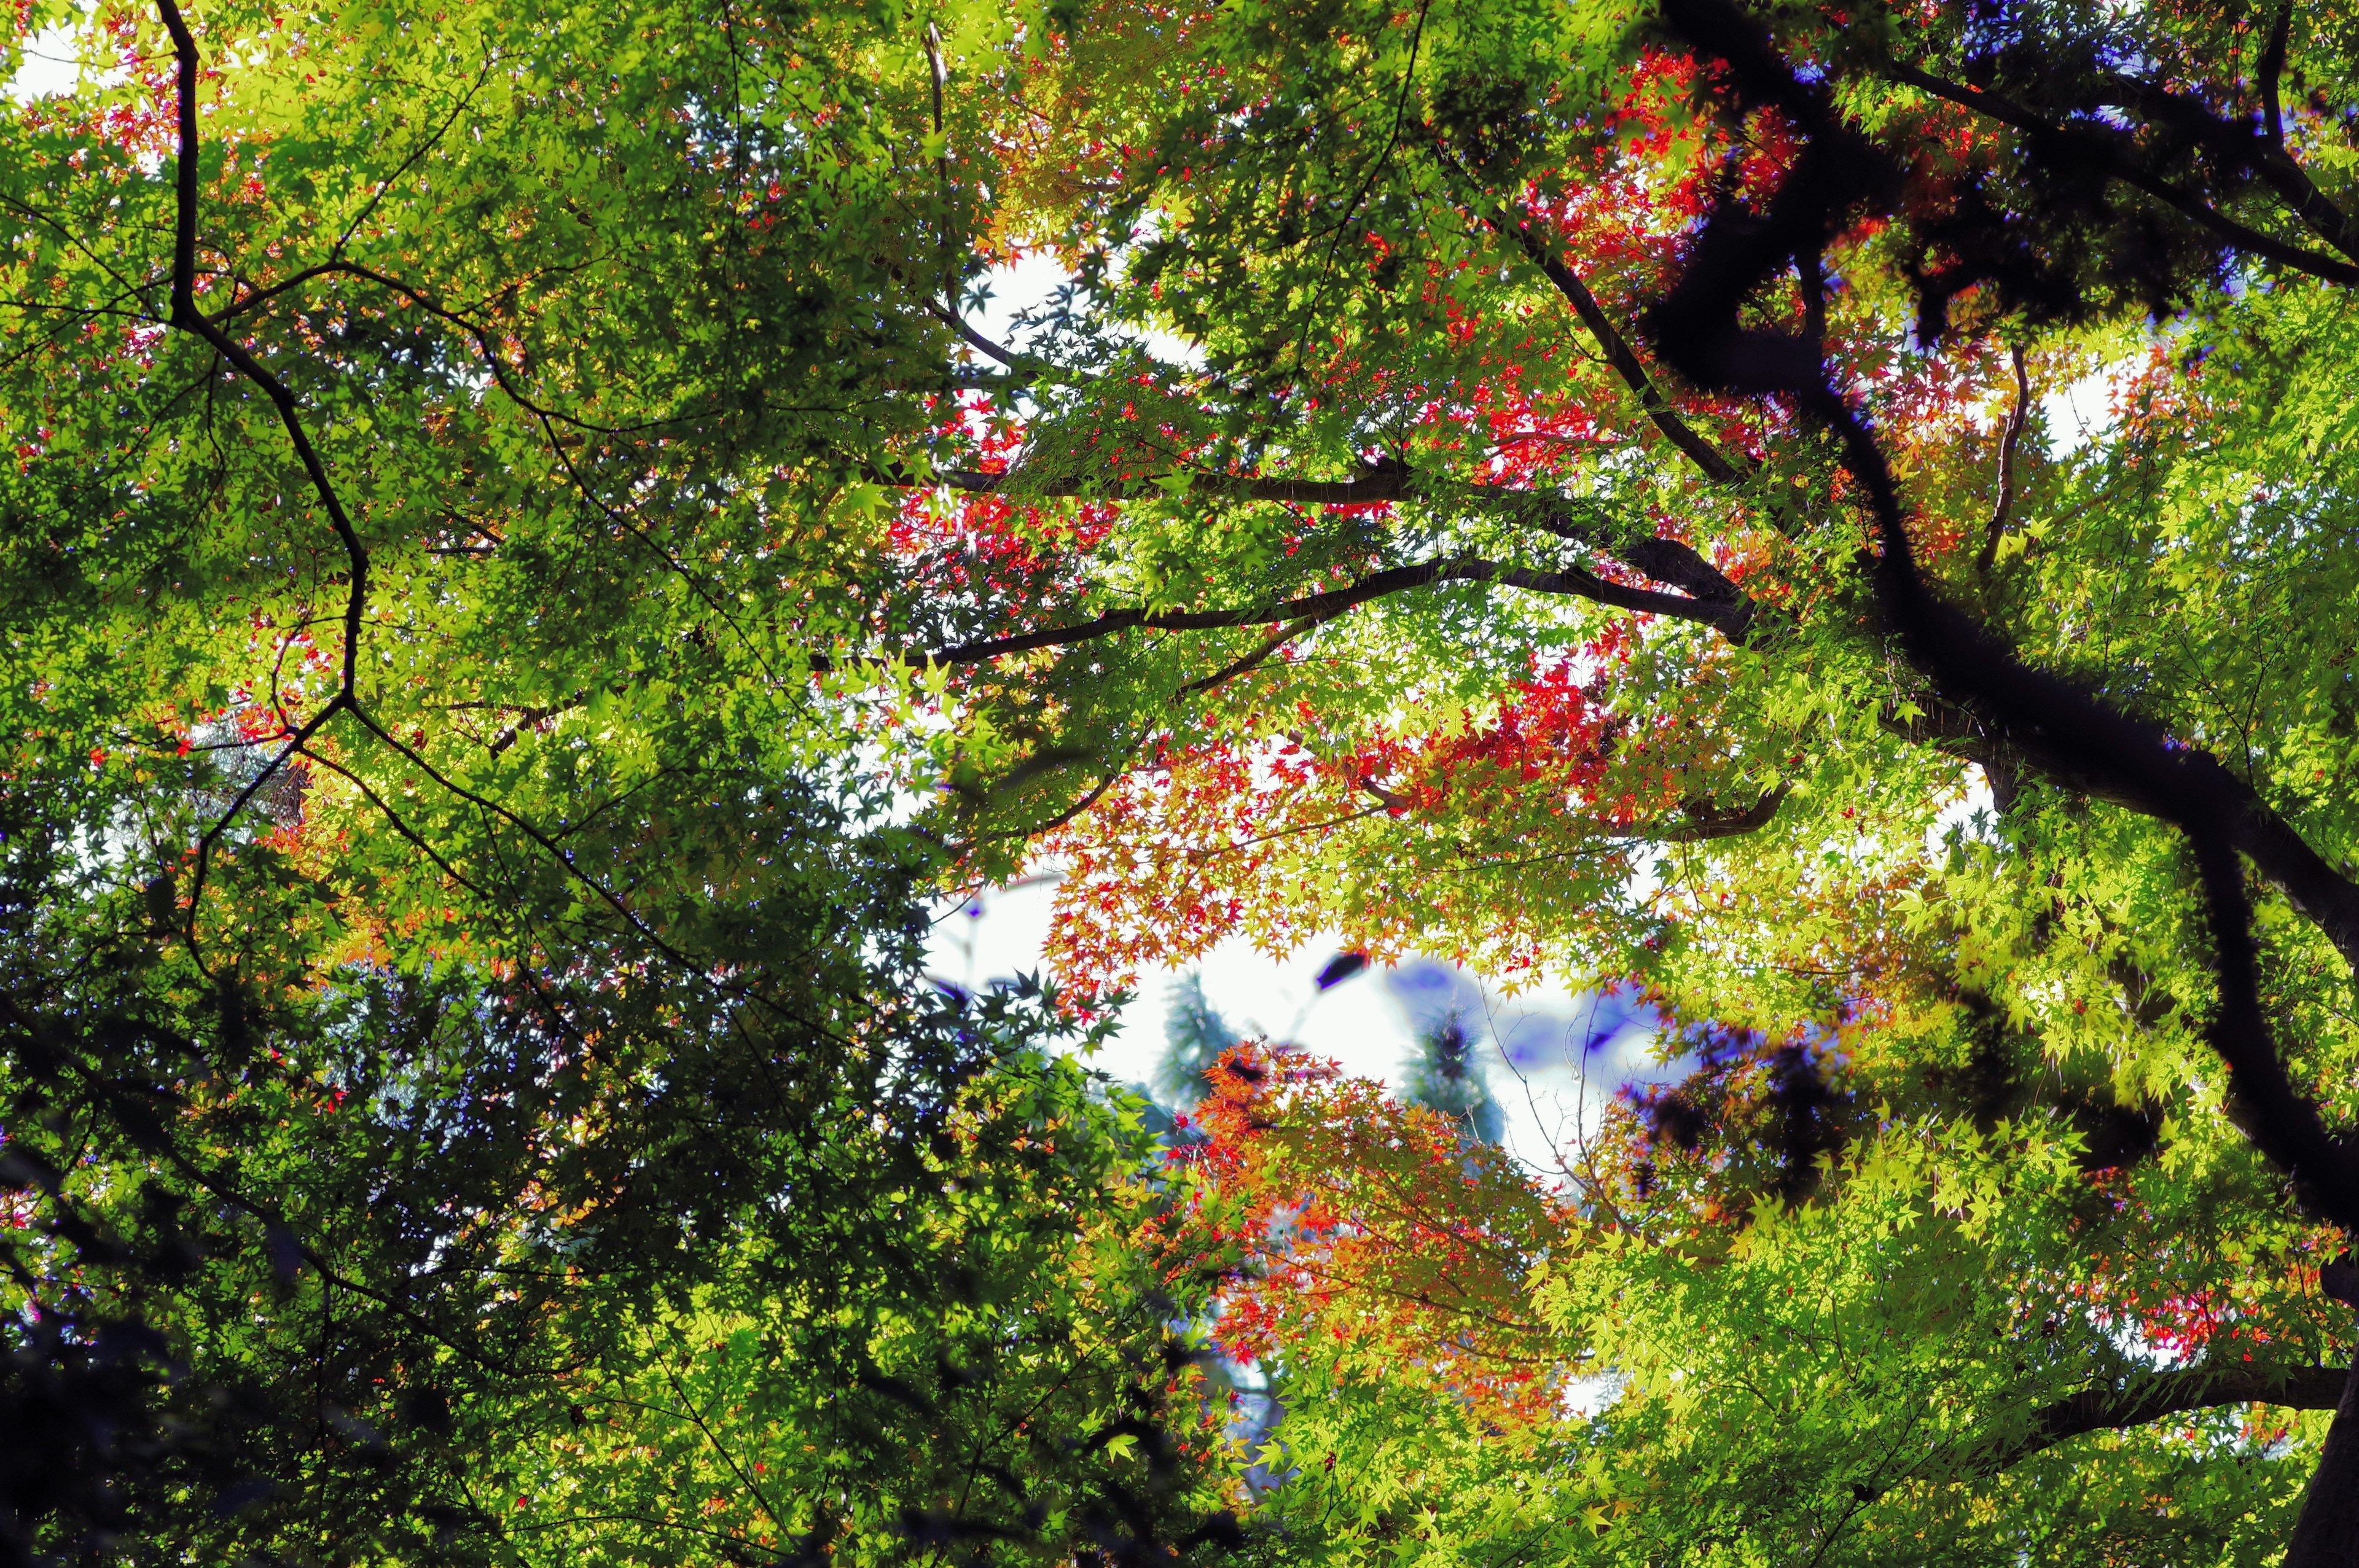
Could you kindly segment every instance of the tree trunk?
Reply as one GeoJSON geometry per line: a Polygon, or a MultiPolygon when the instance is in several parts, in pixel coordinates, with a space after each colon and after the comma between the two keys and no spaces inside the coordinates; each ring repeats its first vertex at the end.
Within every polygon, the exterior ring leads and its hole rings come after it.
{"type": "Polygon", "coordinates": [[[2354,1363],[2344,1388],[2281,1568],[2353,1568],[2359,1563],[2359,1360],[2354,1363]]]}

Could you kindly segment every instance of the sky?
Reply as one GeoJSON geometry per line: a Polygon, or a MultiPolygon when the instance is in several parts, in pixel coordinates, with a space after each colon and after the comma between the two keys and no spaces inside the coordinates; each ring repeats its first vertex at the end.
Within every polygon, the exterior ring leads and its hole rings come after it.
{"type": "Polygon", "coordinates": [[[72,28],[58,26],[44,29],[26,40],[18,68],[7,84],[6,96],[21,104],[35,99],[71,92],[77,82],[78,70],[75,59],[76,41],[72,28]]]}
{"type": "MultiPolygon", "coordinates": [[[[1357,1076],[1397,1085],[1419,1036],[1454,1009],[1476,1043],[1486,1081],[1506,1114],[1506,1144],[1519,1157],[1545,1173],[1617,1083],[1677,1076],[1652,1062],[1653,1033],[1611,1002],[1563,989],[1527,986],[1510,999],[1459,969],[1419,957],[1395,967],[1375,966],[1321,992],[1315,979],[1342,945],[1330,937],[1276,958],[1238,939],[1212,950],[1197,966],[1210,1004],[1241,1034],[1292,1044],[1357,1076]]],[[[1046,968],[1042,956],[1055,891],[1052,878],[995,890],[945,911],[930,953],[934,975],[967,988],[1046,968]]],[[[1093,1064],[1119,1081],[1145,1083],[1164,1049],[1171,991],[1188,971],[1166,968],[1145,972],[1114,1038],[1093,1064]]],[[[979,332],[1004,345],[1016,336],[1017,313],[1044,302],[1066,276],[1051,256],[1034,254],[991,272],[989,302],[970,319],[979,332]]],[[[1183,342],[1150,331],[1146,343],[1160,358],[1184,362],[1192,351],[1183,342]]]]}
{"type": "MultiPolygon", "coordinates": [[[[1212,951],[1198,967],[1210,1002],[1240,1033],[1293,1044],[1355,1076],[1397,1083],[1419,1034],[1454,1009],[1478,1041],[1485,1076],[1506,1115],[1506,1142],[1521,1158],[1545,1173],[1618,1084],[1673,1077],[1679,1069],[1654,1062],[1653,1033],[1606,1000],[1560,989],[1526,989],[1510,999],[1462,971],[1422,957],[1369,969],[1322,992],[1314,979],[1338,946],[1315,942],[1280,958],[1235,941],[1212,951]]],[[[930,960],[936,976],[969,987],[1045,968],[1042,952],[1054,891],[1051,880],[1038,879],[949,908],[938,926],[930,960]]],[[[1165,969],[1146,973],[1115,1037],[1093,1064],[1122,1082],[1145,1082],[1162,1050],[1170,995],[1182,972],[1165,969]]],[[[1016,313],[1043,302],[1065,276],[1051,256],[1033,255],[993,271],[990,299],[972,324],[1002,344],[1014,336],[1016,313]]],[[[6,93],[16,102],[71,90],[77,77],[71,30],[55,27],[30,38],[6,93]]],[[[2048,395],[2051,425],[2063,445],[2108,422],[2102,380],[2095,377],[2048,395]]],[[[1185,361],[1190,345],[1150,332],[1147,346],[1166,359],[1185,361]]]]}
{"type": "MultiPolygon", "coordinates": [[[[1209,1001],[1239,1033],[1295,1044],[1314,1056],[1334,1060],[1347,1074],[1397,1085],[1419,1033],[1455,1010],[1475,1044],[1484,1078],[1506,1115],[1506,1146],[1545,1175],[1618,1084],[1678,1076],[1680,1069],[1653,1062],[1653,1033],[1617,1001],[1558,988],[1529,988],[1508,998],[1466,972],[1428,958],[1412,957],[1393,968],[1376,964],[1321,992],[1315,979],[1341,946],[1330,938],[1274,958],[1240,939],[1223,944],[1196,965],[1209,1001]]],[[[1048,968],[1042,956],[1056,888],[1045,876],[943,907],[929,953],[930,973],[968,989],[1048,968]]],[[[1171,991],[1190,969],[1158,968],[1144,972],[1134,1000],[1120,1015],[1117,1034],[1091,1064],[1120,1082],[1147,1082],[1164,1048],[1171,991]]]]}

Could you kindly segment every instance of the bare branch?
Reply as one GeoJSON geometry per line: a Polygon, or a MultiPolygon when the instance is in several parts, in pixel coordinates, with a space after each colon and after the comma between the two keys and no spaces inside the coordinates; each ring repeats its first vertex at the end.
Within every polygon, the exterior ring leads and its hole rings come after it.
{"type": "MultiPolygon", "coordinates": [[[[1647,577],[1684,589],[1687,597],[1654,594],[1603,582],[1588,573],[1546,574],[1551,578],[1577,578],[1603,591],[1575,589],[1567,582],[1512,581],[1537,591],[1574,592],[1621,606],[1713,625],[1736,643],[1745,641],[1755,607],[1739,587],[1695,550],[1678,541],[1645,535],[1625,539],[1601,524],[1578,520],[1549,498],[1500,487],[1474,486],[1453,494],[1452,500],[1475,510],[1528,515],[1540,528],[1606,555],[1647,577]]],[[[1404,466],[1389,464],[1352,481],[1316,481],[1207,473],[1191,476],[1186,493],[1209,497],[1338,505],[1403,500],[1414,493],[1415,474],[1404,466]]],[[[1071,479],[1038,482],[1030,477],[946,469],[931,481],[965,492],[1123,499],[1124,485],[1093,485],[1071,479]]],[[[882,482],[910,487],[928,481],[908,474],[880,472],[873,476],[882,482]]],[[[1251,613],[1243,621],[1208,622],[1198,627],[1174,625],[1164,629],[1201,629],[1205,626],[1256,623],[1251,613]]],[[[1257,620],[1278,621],[1287,608],[1279,605],[1257,620]]],[[[1147,492],[1144,482],[1127,494],[1147,492]]]]}
{"type": "Polygon", "coordinates": [[[968,324],[959,313],[932,299],[925,301],[928,311],[951,327],[968,343],[1000,363],[1013,369],[1017,368],[1016,358],[1010,351],[982,335],[968,324]]]}
{"type": "Polygon", "coordinates": [[[287,762],[303,752],[309,743],[336,714],[351,706],[349,692],[340,691],[331,697],[313,717],[287,737],[288,745],[269,760],[200,838],[194,852],[195,863],[191,882],[186,934],[192,948],[195,944],[195,923],[213,851],[219,840],[266,785],[277,776],[287,762]]]}

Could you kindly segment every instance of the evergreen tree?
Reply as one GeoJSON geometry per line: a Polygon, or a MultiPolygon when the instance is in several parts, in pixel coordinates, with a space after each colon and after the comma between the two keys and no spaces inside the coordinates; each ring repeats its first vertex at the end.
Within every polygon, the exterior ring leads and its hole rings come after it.
{"type": "Polygon", "coordinates": [[[1484,1144],[1498,1144],[1504,1130],[1504,1111],[1492,1096],[1475,1054],[1475,1042],[1465,1027],[1462,1014],[1454,1009],[1417,1038],[1417,1053],[1406,1071],[1402,1097],[1407,1102],[1441,1114],[1459,1125],[1466,1138],[1484,1144]]]}
{"type": "Polygon", "coordinates": [[[1223,1054],[1240,1044],[1242,1037],[1208,1001],[1200,972],[1190,972],[1173,985],[1166,1024],[1166,1047],[1155,1071],[1152,1091],[1158,1102],[1177,1112],[1187,1112],[1208,1093],[1207,1072],[1223,1054]]]}

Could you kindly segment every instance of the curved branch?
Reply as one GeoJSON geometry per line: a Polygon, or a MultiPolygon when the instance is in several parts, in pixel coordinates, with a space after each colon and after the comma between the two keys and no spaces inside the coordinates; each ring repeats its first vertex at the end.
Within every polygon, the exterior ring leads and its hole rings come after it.
{"type": "Polygon", "coordinates": [[[279,774],[285,764],[299,752],[308,756],[307,745],[337,713],[351,706],[350,693],[340,690],[311,719],[285,737],[289,743],[267,762],[234,798],[230,806],[201,838],[194,851],[195,866],[191,882],[186,933],[193,947],[197,913],[207,878],[212,854],[222,835],[228,829],[262,789],[279,774]]]}
{"type": "Polygon", "coordinates": [[[2349,1379],[2344,1369],[2327,1367],[2273,1368],[2239,1366],[2226,1368],[2193,1368],[2156,1373],[2124,1389],[2091,1389],[2047,1405],[2035,1413],[2029,1432],[1990,1455],[1989,1468],[2001,1470],[2044,1450],[2080,1435],[2147,1424],[2179,1413],[2256,1402],[2296,1410],[2334,1410],[2349,1379]]]}
{"type": "Polygon", "coordinates": [[[1723,607],[1712,623],[1734,643],[1744,644],[1751,634],[1756,605],[1738,585],[1693,547],[1679,541],[1648,535],[1620,538],[1603,524],[1582,520],[1561,512],[1550,512],[1535,520],[1540,528],[1617,560],[1648,578],[1678,588],[1694,600],[1723,607]]]}
{"type": "Polygon", "coordinates": [[[2020,440],[2027,421],[2031,399],[2023,348],[2018,344],[2011,349],[2011,360],[2017,392],[2016,402],[2002,438],[1996,482],[1997,493],[1992,514],[1986,524],[1984,540],[1976,558],[1977,570],[1986,573],[1995,561],[1996,554],[2011,514],[2014,498],[2017,460],[2020,440]]]}
{"type": "MultiPolygon", "coordinates": [[[[2151,196],[2237,247],[2329,282],[2359,286],[2359,265],[2280,241],[2228,217],[2194,195],[2118,156],[2091,134],[2060,124],[1993,92],[1946,80],[1897,60],[1888,67],[1893,79],[2022,132],[2056,157],[2091,168],[2151,196]]],[[[2245,159],[2247,166],[2286,195],[2299,189],[2272,158],[2245,159]]],[[[2316,200],[2294,199],[2293,205],[2306,225],[2317,232],[2326,218],[2315,209],[2325,199],[2310,188],[2316,200]]],[[[2345,222],[2336,222],[2331,239],[2340,247],[2344,242],[2345,222]]],[[[2287,158],[2294,181],[2308,187],[2308,178],[2287,158]]]]}
{"type": "Polygon", "coordinates": [[[1183,697],[1209,691],[1258,666],[1279,649],[1333,617],[1305,616],[1289,622],[1266,638],[1252,651],[1213,673],[1184,685],[1175,693],[1175,697],[1183,697]]]}
{"type": "MultiPolygon", "coordinates": [[[[1743,643],[1753,622],[1754,604],[1735,583],[1688,544],[1647,535],[1618,538],[1611,529],[1577,520],[1562,511],[1560,500],[1496,486],[1472,486],[1451,496],[1452,501],[1486,513],[1527,515],[1536,505],[1549,509],[1530,519],[1545,531],[1581,544],[1652,579],[1681,589],[1688,597],[1655,594],[1641,602],[1624,598],[1600,598],[1602,601],[1712,625],[1743,643]]],[[[1414,493],[1418,476],[1405,465],[1388,464],[1353,480],[1323,481],[1206,473],[1191,476],[1184,493],[1210,498],[1325,505],[1354,505],[1405,500],[1414,493]]],[[[1169,493],[1159,483],[1095,484],[1071,479],[1039,481],[1027,475],[944,469],[929,480],[904,473],[876,471],[871,479],[897,488],[936,484],[966,493],[1014,493],[1048,498],[1125,499],[1134,495],[1169,493]]],[[[1622,595],[1642,593],[1582,573],[1571,574],[1622,595]]],[[[1526,581],[1538,591],[1575,591],[1562,584],[1545,588],[1526,581]]],[[[1204,625],[1256,623],[1253,616],[1204,625]]],[[[1284,606],[1258,619],[1279,620],[1284,606]]]]}
{"type": "Polygon", "coordinates": [[[348,700],[354,693],[362,620],[367,598],[370,557],[299,416],[299,403],[290,389],[195,304],[195,257],[199,187],[196,88],[201,61],[194,39],[175,0],[158,0],[159,13],[175,47],[178,142],[175,157],[176,200],[170,325],[202,340],[269,397],[313,488],[320,496],[350,563],[340,691],[348,700]]]}
{"type": "MultiPolygon", "coordinates": [[[[1578,568],[1547,571],[1513,567],[1477,558],[1461,557],[1396,568],[1375,573],[1346,588],[1236,610],[1159,612],[1135,607],[1110,611],[1091,621],[967,643],[905,656],[908,663],[973,664],[1002,655],[1083,643],[1133,630],[1191,632],[1330,619],[1359,605],[1413,589],[1447,582],[1494,583],[1539,593],[1579,598],[1611,606],[1723,628],[1745,608],[1614,584],[1578,568]]],[[[821,656],[813,660],[814,670],[832,668],[831,661],[821,656]]]]}

